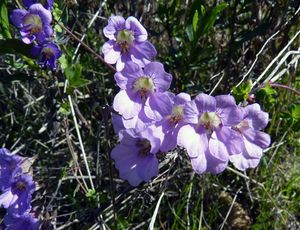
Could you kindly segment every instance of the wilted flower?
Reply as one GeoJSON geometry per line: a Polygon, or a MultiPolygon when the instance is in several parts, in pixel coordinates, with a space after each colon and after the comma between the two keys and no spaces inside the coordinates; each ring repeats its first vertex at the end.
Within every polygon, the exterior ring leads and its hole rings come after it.
{"type": "Polygon", "coordinates": [[[39,228],[39,221],[38,219],[33,217],[30,213],[25,213],[21,215],[11,213],[7,213],[4,218],[4,223],[6,226],[5,230],[16,230],[20,229],[25,230],[38,230],[39,228]]]}
{"type": "Polygon", "coordinates": [[[44,7],[45,8],[49,10],[51,10],[53,8],[54,0],[23,0],[23,3],[27,8],[36,3],[41,3],[44,7]]]}
{"type": "Polygon", "coordinates": [[[11,15],[10,18],[13,24],[20,29],[20,33],[22,37],[23,43],[29,44],[36,40],[40,43],[44,42],[48,38],[53,35],[53,31],[50,25],[52,18],[51,12],[45,9],[41,4],[37,3],[30,6],[28,10],[19,9],[15,9],[11,15]]]}
{"type": "Polygon", "coordinates": [[[51,42],[46,42],[46,43],[39,45],[34,46],[32,50],[32,54],[36,57],[40,57],[39,64],[44,70],[48,65],[52,70],[56,69],[56,60],[60,58],[61,54],[62,54],[59,48],[55,43],[51,42]]]}
{"type": "Polygon", "coordinates": [[[17,176],[10,180],[10,186],[1,192],[3,192],[4,193],[0,195],[0,203],[4,208],[8,208],[10,213],[15,213],[20,215],[30,210],[31,208],[30,204],[31,200],[31,196],[32,194],[35,190],[35,182],[33,181],[31,176],[29,175],[22,174],[22,175],[17,176]]]}
{"type": "Polygon", "coordinates": [[[2,191],[9,187],[10,185],[10,181],[16,173],[20,172],[19,164],[20,164],[23,158],[17,155],[14,155],[10,154],[9,150],[5,148],[1,148],[0,151],[0,190],[2,191]]]}
{"type": "Polygon", "coordinates": [[[223,95],[214,97],[201,93],[192,101],[187,103],[184,110],[185,122],[189,124],[184,126],[179,130],[178,137],[178,145],[186,148],[191,160],[193,168],[197,173],[209,172],[214,173],[219,173],[226,168],[230,155],[242,153],[243,147],[243,142],[241,137],[238,133],[231,129],[231,126],[238,125],[242,118],[242,112],[236,105],[234,98],[228,95],[223,95]]]}
{"type": "Polygon", "coordinates": [[[128,62],[125,67],[124,70],[115,74],[115,79],[118,85],[121,89],[119,93],[115,96],[113,104],[113,108],[125,119],[129,119],[133,118],[138,115],[145,105],[145,114],[148,118],[152,119],[160,115],[161,109],[164,109],[163,105],[166,103],[163,101],[168,99],[164,94],[169,88],[172,80],[172,76],[164,71],[164,68],[162,64],[158,62],[152,62],[146,65],[143,69],[138,65],[132,62],[128,62]]]}
{"type": "Polygon", "coordinates": [[[107,63],[114,64],[116,63],[116,67],[117,71],[121,71],[124,67],[126,62],[132,61],[142,66],[147,64],[155,57],[157,53],[153,45],[149,42],[147,40],[148,35],[145,29],[136,18],[131,16],[125,20],[122,16],[111,16],[108,21],[108,25],[103,29],[104,34],[109,40],[102,46],[102,51],[104,55],[104,59],[107,63]]]}
{"type": "Polygon", "coordinates": [[[160,145],[160,139],[155,137],[151,129],[147,129],[139,133],[132,129],[128,129],[126,130],[120,131],[120,143],[113,149],[111,153],[111,157],[115,160],[115,165],[119,172],[120,178],[130,181],[129,182],[132,186],[136,186],[143,181],[148,182],[154,177],[158,174],[158,160],[155,154],[159,151],[160,145]]]}
{"type": "Polygon", "coordinates": [[[268,113],[262,111],[259,104],[253,104],[242,108],[243,112],[243,118],[240,123],[233,127],[234,130],[241,135],[244,143],[244,148],[242,153],[230,156],[230,160],[234,165],[237,169],[244,170],[248,168],[253,168],[257,166],[263,153],[263,149],[267,148],[270,144],[270,136],[262,131],[258,131],[266,127],[268,120],[268,113]]]}

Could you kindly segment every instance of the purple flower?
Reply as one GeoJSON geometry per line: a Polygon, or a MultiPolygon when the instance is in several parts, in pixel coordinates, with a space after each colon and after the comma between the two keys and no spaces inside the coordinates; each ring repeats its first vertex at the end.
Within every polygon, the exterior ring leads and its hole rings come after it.
{"type": "Polygon", "coordinates": [[[41,1],[35,0],[23,0],[23,4],[24,4],[26,8],[28,8],[32,5],[36,3],[41,3],[44,7],[45,8],[48,10],[51,10],[53,8],[54,0],[39,0],[41,1]]]}
{"type": "Polygon", "coordinates": [[[2,191],[6,189],[10,186],[10,181],[16,173],[18,173],[21,169],[19,168],[21,161],[22,163],[23,158],[19,156],[15,155],[11,155],[9,151],[5,148],[1,148],[0,151],[0,190],[2,191]]]}
{"type": "MultiPolygon", "coordinates": [[[[167,104],[164,104],[164,110],[161,110],[161,115],[162,119],[155,124],[156,128],[160,129],[163,135],[159,135],[164,138],[160,140],[162,143],[160,149],[163,152],[167,152],[175,148],[177,144],[177,137],[179,129],[185,124],[184,111],[184,107],[187,102],[191,101],[190,95],[185,93],[181,93],[175,96],[174,94],[169,94],[169,101],[166,100],[167,104]]],[[[159,134],[159,131],[155,132],[159,134]]]]}
{"type": "Polygon", "coordinates": [[[11,230],[16,230],[20,229],[25,230],[38,230],[39,228],[39,221],[38,219],[33,217],[30,213],[25,213],[21,215],[11,214],[13,213],[7,213],[4,218],[4,223],[6,226],[6,228],[4,229],[11,230]]]}
{"type": "Polygon", "coordinates": [[[46,42],[46,43],[39,45],[34,46],[32,50],[32,54],[36,57],[40,57],[39,64],[44,70],[48,65],[52,70],[56,69],[56,60],[60,58],[61,54],[62,54],[59,48],[55,43],[51,42],[46,42]]]}
{"type": "Polygon", "coordinates": [[[104,59],[107,63],[114,64],[116,63],[116,67],[117,71],[121,71],[124,67],[126,62],[132,61],[142,66],[148,64],[157,54],[157,53],[153,45],[149,42],[147,40],[148,35],[145,29],[136,18],[131,16],[125,20],[122,16],[111,16],[108,21],[108,25],[103,29],[104,34],[109,40],[103,45],[102,50],[104,55],[104,59]]]}
{"type": "Polygon", "coordinates": [[[231,129],[231,126],[238,125],[242,118],[242,112],[236,105],[234,98],[228,95],[223,95],[214,97],[201,93],[194,100],[187,103],[184,109],[185,122],[189,124],[184,126],[179,130],[178,137],[178,145],[187,149],[187,151],[191,159],[193,169],[198,173],[208,172],[215,173],[220,173],[226,168],[230,155],[241,153],[243,148],[243,142],[241,137],[238,133],[231,129]]]}
{"type": "Polygon", "coordinates": [[[115,160],[115,165],[119,172],[120,178],[127,180],[132,186],[136,186],[143,181],[148,182],[154,177],[158,174],[158,160],[155,154],[159,151],[160,145],[160,139],[153,136],[152,129],[147,129],[139,133],[132,129],[127,129],[129,130],[124,130],[119,133],[120,137],[120,143],[113,149],[111,153],[111,157],[115,160]]]}
{"type": "Polygon", "coordinates": [[[240,170],[244,170],[248,168],[253,168],[257,166],[263,153],[263,149],[267,148],[270,144],[270,136],[262,131],[258,131],[266,127],[268,120],[268,113],[262,111],[259,104],[253,104],[242,108],[243,112],[243,118],[240,123],[233,127],[234,130],[241,135],[244,143],[244,148],[241,154],[233,155],[230,156],[230,160],[234,165],[234,166],[240,170]]]}
{"type": "Polygon", "coordinates": [[[10,180],[10,186],[1,192],[3,192],[4,193],[0,195],[0,203],[4,208],[8,208],[9,212],[14,213],[21,215],[31,209],[30,203],[31,201],[31,196],[32,194],[35,190],[35,184],[31,176],[23,174],[24,175],[17,176],[10,180]]]}
{"type": "Polygon", "coordinates": [[[155,119],[160,117],[161,110],[165,108],[162,106],[166,103],[165,100],[168,100],[168,96],[164,93],[169,89],[172,80],[172,76],[164,71],[164,68],[162,64],[158,62],[152,62],[146,65],[143,69],[138,65],[132,62],[128,62],[125,67],[124,70],[115,74],[115,79],[118,85],[121,89],[119,93],[115,96],[113,104],[113,108],[125,119],[129,119],[133,118],[139,114],[141,110],[145,107],[144,111],[146,116],[151,119],[155,119]]]}
{"type": "Polygon", "coordinates": [[[52,36],[53,32],[50,24],[52,20],[52,16],[50,11],[46,10],[41,4],[37,3],[30,6],[28,10],[19,9],[15,9],[11,15],[10,19],[13,24],[20,29],[20,33],[22,37],[23,43],[29,44],[36,40],[41,43],[51,36],[52,36]]]}

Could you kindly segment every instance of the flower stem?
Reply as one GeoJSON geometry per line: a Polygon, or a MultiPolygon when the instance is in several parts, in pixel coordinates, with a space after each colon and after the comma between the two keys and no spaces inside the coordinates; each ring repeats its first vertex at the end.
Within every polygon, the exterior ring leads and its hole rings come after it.
{"type": "Polygon", "coordinates": [[[114,72],[116,72],[116,69],[110,64],[105,62],[104,58],[83,42],[83,41],[74,34],[66,27],[62,24],[55,20],[56,23],[64,30],[68,33],[70,37],[82,45],[85,49],[91,53],[97,58],[111,70],[114,72]]]}

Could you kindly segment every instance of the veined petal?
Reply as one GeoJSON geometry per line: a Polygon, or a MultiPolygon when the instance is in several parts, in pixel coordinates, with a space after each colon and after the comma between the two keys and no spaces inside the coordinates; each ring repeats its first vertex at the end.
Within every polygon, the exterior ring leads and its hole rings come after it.
{"type": "Polygon", "coordinates": [[[238,169],[242,171],[244,171],[249,168],[254,168],[259,164],[260,160],[260,158],[247,158],[242,154],[237,154],[235,155],[231,155],[230,158],[230,162],[232,162],[234,166],[238,169]]]}
{"type": "Polygon", "coordinates": [[[182,147],[186,148],[187,151],[190,157],[193,158],[197,157],[200,155],[204,155],[205,151],[207,150],[208,144],[207,138],[204,130],[200,130],[200,132],[196,132],[196,131],[193,126],[188,125],[184,125],[186,126],[181,127],[178,133],[177,140],[177,144],[182,147]]]}
{"type": "Polygon", "coordinates": [[[145,62],[144,58],[145,59],[150,61],[151,60],[157,55],[157,52],[154,46],[148,41],[143,41],[145,42],[138,43],[138,42],[133,45],[132,44],[131,51],[130,49],[132,55],[137,59],[141,60],[144,64],[149,64],[145,62]]]}
{"type": "Polygon", "coordinates": [[[250,159],[250,157],[252,158],[256,158],[260,159],[261,158],[263,153],[263,149],[257,145],[248,141],[247,139],[244,139],[245,147],[247,154],[247,156],[248,154],[250,159]]]}
{"type": "Polygon", "coordinates": [[[194,100],[193,100],[186,103],[183,109],[185,122],[191,124],[197,124],[199,119],[199,112],[197,108],[196,104],[194,100]]]}
{"type": "Polygon", "coordinates": [[[216,111],[216,102],[215,98],[206,94],[202,93],[201,93],[197,95],[194,101],[199,111],[199,113],[206,112],[212,112],[216,111]]]}
{"type": "Polygon", "coordinates": [[[229,157],[229,154],[226,147],[224,143],[219,140],[214,132],[209,140],[209,151],[211,155],[215,158],[219,159],[220,161],[224,162],[228,161],[229,157]]]}
{"type": "Polygon", "coordinates": [[[140,111],[142,107],[142,104],[134,101],[130,98],[125,90],[121,90],[115,97],[113,103],[113,107],[115,111],[116,111],[126,119],[129,119],[137,115],[140,111]]]}
{"type": "Polygon", "coordinates": [[[104,36],[111,40],[116,40],[117,32],[117,31],[125,29],[125,19],[123,17],[119,16],[111,16],[108,20],[108,24],[103,30],[104,36]]]}
{"type": "Polygon", "coordinates": [[[145,104],[144,109],[145,115],[149,118],[153,120],[159,121],[160,120],[165,116],[169,115],[172,111],[172,105],[173,105],[172,101],[169,97],[167,93],[154,93],[148,98],[145,104]]]}
{"type": "Polygon", "coordinates": [[[13,9],[12,15],[11,13],[10,19],[13,25],[17,27],[22,27],[24,17],[28,14],[28,11],[20,9],[15,9],[14,11],[13,9]]]}
{"type": "Polygon", "coordinates": [[[242,135],[234,130],[228,127],[223,126],[222,128],[216,131],[215,130],[216,136],[225,146],[227,150],[228,154],[232,155],[233,154],[237,154],[241,153],[244,149],[244,142],[242,138],[242,135]]]}
{"type": "Polygon", "coordinates": [[[164,92],[168,90],[170,86],[172,79],[172,75],[165,72],[163,64],[158,62],[151,62],[144,67],[144,71],[145,75],[150,77],[152,78],[157,92],[164,92]]]}
{"type": "Polygon", "coordinates": [[[44,8],[42,4],[38,3],[31,5],[28,10],[31,14],[34,14],[39,15],[43,23],[43,25],[50,25],[50,24],[52,20],[52,15],[50,11],[44,8]]]}
{"type": "Polygon", "coordinates": [[[146,41],[148,35],[146,30],[136,18],[132,16],[131,16],[127,18],[125,24],[125,28],[128,30],[133,31],[134,36],[136,41],[141,42],[146,41]]]}
{"type": "Polygon", "coordinates": [[[116,45],[114,41],[109,41],[105,43],[104,44],[102,48],[102,53],[104,54],[104,58],[105,62],[109,63],[110,64],[114,64],[119,60],[121,56],[120,47],[116,45]]]}
{"type": "Polygon", "coordinates": [[[251,104],[253,105],[249,105],[244,108],[244,117],[248,122],[249,126],[256,130],[260,130],[266,127],[268,123],[269,117],[268,113],[262,111],[259,104],[251,104]]]}
{"type": "Polygon", "coordinates": [[[268,134],[261,131],[255,130],[251,128],[246,129],[248,130],[243,131],[243,136],[250,142],[264,149],[268,147],[270,145],[271,141],[270,136],[268,134]]]}

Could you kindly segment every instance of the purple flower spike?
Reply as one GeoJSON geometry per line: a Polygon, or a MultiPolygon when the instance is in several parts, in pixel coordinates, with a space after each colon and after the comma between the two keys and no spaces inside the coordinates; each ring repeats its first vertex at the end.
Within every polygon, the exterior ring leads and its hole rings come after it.
{"type": "Polygon", "coordinates": [[[53,70],[57,69],[56,68],[56,60],[60,58],[61,54],[62,54],[59,48],[55,43],[51,42],[48,42],[41,45],[36,45],[32,50],[32,54],[36,57],[40,57],[39,64],[44,69],[48,66],[53,70]]]}
{"type": "Polygon", "coordinates": [[[142,67],[149,63],[157,54],[156,50],[153,45],[149,42],[147,40],[148,35],[145,29],[136,18],[131,16],[125,20],[122,16],[111,16],[108,21],[108,24],[103,30],[104,35],[110,40],[104,44],[102,48],[102,51],[104,55],[104,60],[108,63],[112,64],[116,64],[117,71],[121,71],[124,67],[126,62],[132,61],[138,64],[142,67]]]}
{"type": "Polygon", "coordinates": [[[20,29],[20,33],[22,37],[23,43],[29,44],[36,40],[41,43],[52,35],[53,31],[50,24],[52,20],[52,16],[50,11],[46,10],[41,4],[37,3],[30,6],[28,10],[18,9],[14,10],[10,17],[11,21],[14,25],[20,29]]]}
{"type": "Polygon", "coordinates": [[[185,122],[189,124],[184,126],[179,131],[177,140],[179,145],[186,148],[191,160],[194,170],[199,174],[204,172],[219,173],[223,171],[226,168],[230,155],[242,153],[243,147],[243,142],[241,137],[238,133],[231,129],[231,126],[237,125],[242,120],[242,112],[236,105],[234,98],[228,95],[225,95],[214,97],[204,94],[199,94],[194,100],[187,103],[184,109],[185,122]]]}
{"type": "Polygon", "coordinates": [[[127,129],[129,130],[124,130],[119,133],[121,138],[120,144],[119,144],[113,149],[111,153],[111,157],[115,160],[115,165],[119,172],[120,178],[126,180],[133,186],[137,186],[143,181],[148,182],[154,177],[158,174],[158,160],[155,154],[159,151],[160,143],[160,139],[155,137],[154,136],[151,129],[146,129],[145,131],[138,133],[132,129],[127,129]]]}
{"type": "Polygon", "coordinates": [[[169,88],[172,80],[172,76],[164,71],[164,68],[162,64],[158,62],[152,62],[146,65],[143,70],[139,65],[132,62],[128,62],[124,70],[115,74],[115,79],[117,84],[122,90],[114,97],[113,108],[125,119],[130,119],[138,115],[143,108],[146,103],[147,110],[145,107],[145,114],[148,118],[153,119],[157,118],[164,107],[163,106],[168,98],[165,93],[169,88]]]}
{"type": "Polygon", "coordinates": [[[36,3],[41,3],[44,7],[44,8],[48,10],[52,10],[53,8],[54,0],[39,0],[41,1],[35,0],[23,0],[23,3],[26,8],[28,8],[32,5],[36,3]]]}
{"type": "Polygon", "coordinates": [[[259,131],[265,128],[268,122],[268,114],[265,112],[263,112],[258,104],[247,105],[243,110],[243,119],[240,123],[233,127],[234,130],[242,136],[244,144],[244,148],[241,154],[234,155],[230,156],[230,160],[234,165],[234,166],[240,170],[245,170],[248,168],[253,168],[257,166],[263,153],[263,149],[267,148],[270,144],[270,136],[262,131],[259,131]]]}
{"type": "Polygon", "coordinates": [[[26,230],[38,230],[39,228],[39,221],[38,219],[33,217],[31,214],[27,213],[25,213],[21,215],[16,215],[11,213],[7,213],[4,218],[4,223],[6,226],[6,228],[4,229],[11,230],[15,230],[19,229],[26,230]]]}
{"type": "Polygon", "coordinates": [[[1,148],[0,151],[0,190],[2,191],[6,189],[10,186],[10,181],[16,173],[20,172],[21,168],[20,170],[19,166],[23,159],[22,157],[15,155],[11,155],[9,151],[5,148],[1,148]]]}
{"type": "Polygon", "coordinates": [[[3,193],[0,197],[0,203],[4,208],[8,208],[9,212],[14,213],[21,215],[31,209],[30,203],[31,201],[31,195],[35,190],[35,184],[31,176],[23,174],[24,175],[17,176],[10,181],[10,187],[9,187],[2,191],[3,193]]]}

